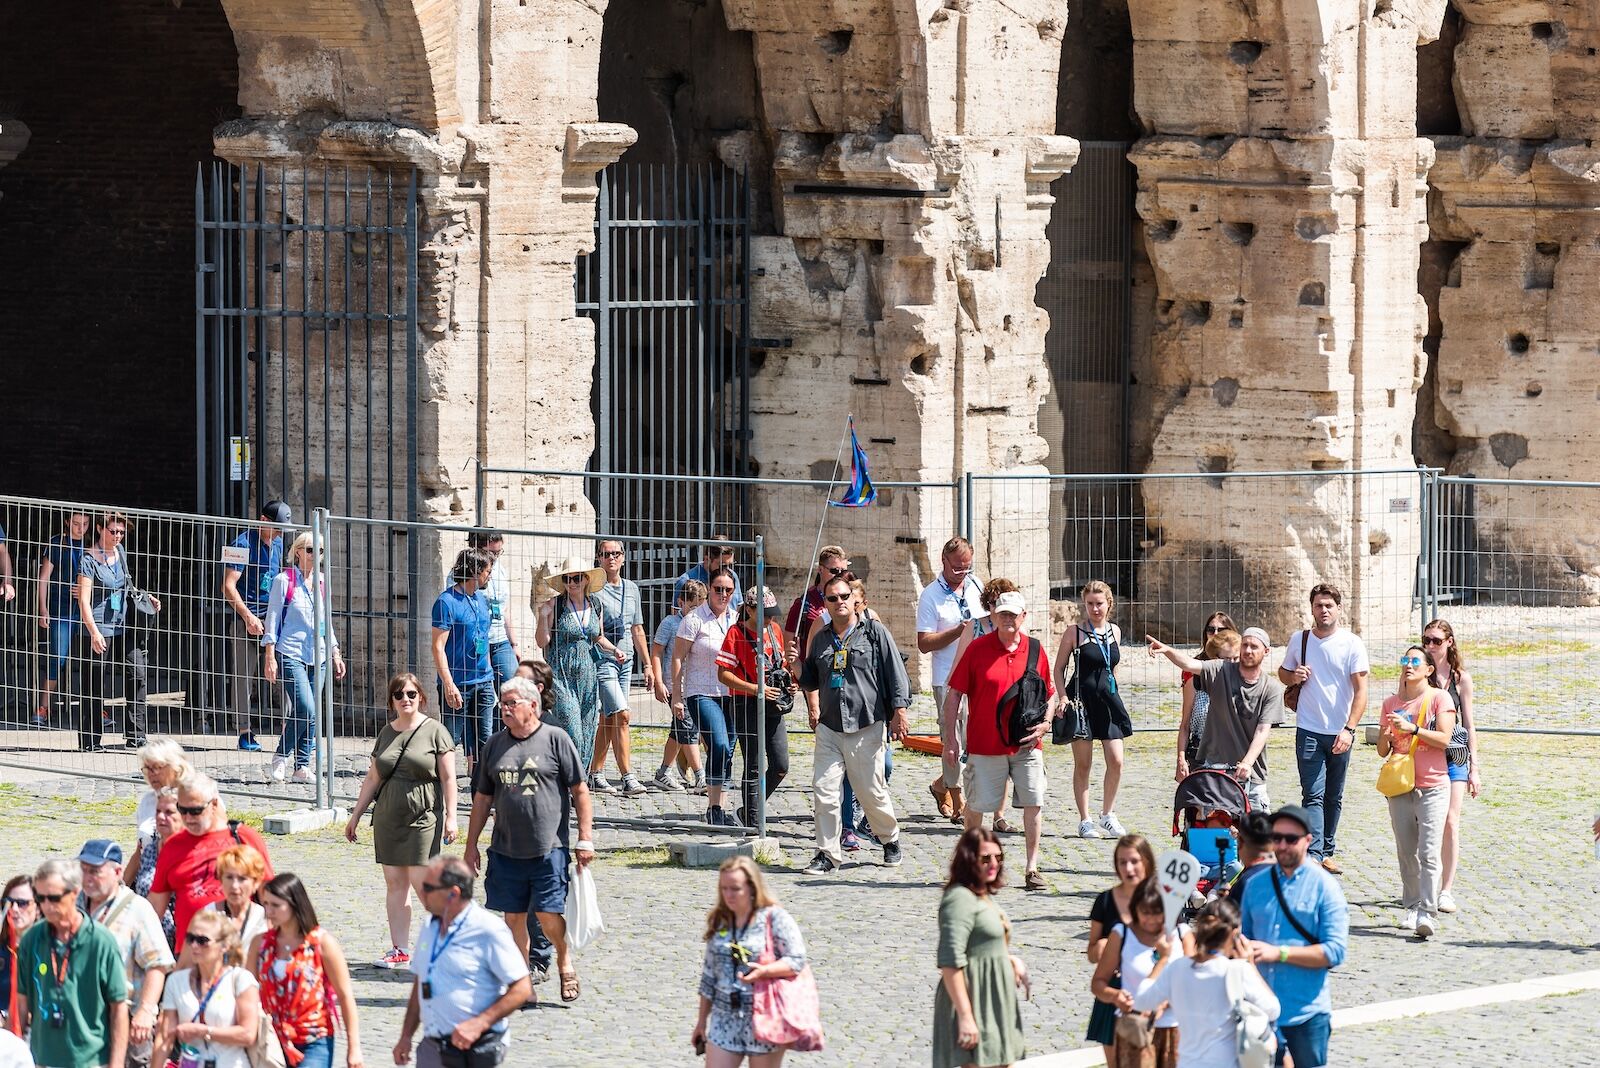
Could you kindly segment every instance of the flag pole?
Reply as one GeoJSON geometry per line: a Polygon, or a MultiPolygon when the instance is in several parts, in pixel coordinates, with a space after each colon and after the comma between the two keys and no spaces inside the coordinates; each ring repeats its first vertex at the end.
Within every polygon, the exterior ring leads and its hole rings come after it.
{"type": "Polygon", "coordinates": [[[853,414],[847,414],[845,429],[842,434],[832,475],[824,495],[818,529],[808,568],[807,578],[801,594],[801,622],[804,618],[806,593],[812,584],[814,573],[821,568],[816,556],[819,552],[829,506],[828,502],[831,497],[832,488],[836,485],[845,442],[848,438],[853,414]]]}

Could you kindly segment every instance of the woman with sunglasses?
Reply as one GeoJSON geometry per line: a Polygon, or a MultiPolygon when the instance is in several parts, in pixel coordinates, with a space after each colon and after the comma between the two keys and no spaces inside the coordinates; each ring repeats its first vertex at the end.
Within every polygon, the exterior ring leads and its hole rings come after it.
{"type": "Polygon", "coordinates": [[[181,1068],[251,1068],[247,1051],[255,1044],[260,1020],[261,1004],[257,981],[247,970],[238,966],[240,945],[237,931],[220,912],[197,913],[191,920],[184,938],[184,957],[190,964],[170,974],[163,990],[160,1016],[151,1056],[151,1065],[177,1064],[181,1068]]]}
{"type": "MultiPolygon", "coordinates": [[[[124,881],[137,895],[149,897],[162,845],[182,828],[178,805],[177,788],[172,786],[155,791],[151,835],[140,838],[124,871],[124,881]]],[[[170,895],[160,914],[162,927],[170,947],[176,949],[175,895],[170,895]]]]}
{"type": "Polygon", "coordinates": [[[331,622],[331,603],[316,574],[317,556],[311,532],[298,534],[286,556],[287,566],[272,582],[268,597],[267,617],[262,641],[265,681],[274,685],[281,678],[289,712],[270,768],[273,781],[283,782],[292,756],[294,783],[311,783],[310,764],[315,747],[316,693],[320,673],[325,670],[330,655],[335,679],[344,679],[346,669],[331,622]],[[323,602],[319,611],[316,601],[319,597],[323,602]],[[318,630],[319,615],[323,631],[318,630]]]}
{"type": "MultiPolygon", "coordinates": [[[[1175,780],[1180,782],[1189,774],[1189,766],[1195,764],[1209,706],[1209,695],[1202,689],[1197,691],[1193,684],[1193,675],[1185,670],[1181,680],[1182,702],[1178,735],[1178,764],[1175,780]]],[[[1203,626],[1202,649],[1195,659],[1206,660],[1223,658],[1214,642],[1226,633],[1239,634],[1238,629],[1229,615],[1219,611],[1208,616],[1203,626]]],[[[1233,657],[1237,658],[1237,637],[1235,637],[1233,657]]]]}
{"type": "Polygon", "coordinates": [[[1017,988],[1029,992],[1028,971],[1019,957],[1009,952],[1010,923],[992,897],[1004,884],[1003,846],[991,828],[977,827],[964,831],[955,847],[939,911],[938,967],[942,978],[935,993],[932,1068],[956,1068],[960,1066],[1006,1066],[1023,1059],[1025,1051],[1017,988]]]}
{"type": "MultiPolygon", "coordinates": [[[[84,751],[103,750],[103,733],[111,719],[105,702],[111,697],[111,675],[117,674],[125,704],[124,740],[129,746],[139,747],[145,743],[147,682],[147,653],[131,631],[130,616],[137,590],[131,578],[125,544],[129,520],[119,512],[109,512],[97,517],[97,541],[80,557],[75,596],[83,627],[79,634],[78,652],[82,699],[79,706],[78,745],[84,751]]],[[[146,595],[151,612],[160,612],[161,604],[157,597],[146,595]]]]}
{"type": "Polygon", "coordinates": [[[1385,757],[1397,749],[1412,751],[1414,766],[1414,789],[1388,800],[1402,883],[1403,930],[1414,930],[1419,939],[1431,938],[1438,925],[1444,827],[1449,805],[1450,789],[1445,756],[1456,719],[1455,707],[1449,693],[1431,686],[1429,662],[1422,647],[1413,645],[1400,657],[1402,676],[1397,694],[1385,699],[1382,708],[1382,725],[1378,743],[1379,755],[1385,757]]]}
{"type": "Polygon", "coordinates": [[[15,962],[22,933],[40,919],[38,906],[33,893],[31,876],[18,874],[5,884],[1,906],[5,912],[0,922],[0,1023],[19,1037],[22,1033],[21,1020],[16,1013],[18,992],[15,962]]]}
{"type": "Polygon", "coordinates": [[[412,914],[410,894],[414,891],[421,902],[421,884],[429,862],[440,854],[442,845],[454,842],[457,832],[457,787],[455,771],[455,745],[448,729],[438,720],[426,715],[427,701],[422,685],[413,673],[395,674],[388,683],[390,717],[371,749],[369,768],[344,831],[348,841],[355,842],[362,817],[371,806],[375,861],[382,869],[386,890],[385,901],[391,947],[377,963],[383,969],[408,967],[412,914]]]}
{"type": "Polygon", "coordinates": [[[692,718],[708,745],[706,824],[735,828],[741,824],[723,808],[723,794],[731,779],[732,749],[724,705],[730,691],[718,678],[717,658],[738,617],[731,605],[737,586],[732,570],[723,566],[710,573],[708,601],[684,617],[674,640],[671,693],[673,715],[679,719],[692,718]]]}
{"type": "Polygon", "coordinates": [[[260,986],[261,1007],[270,1018],[289,1068],[332,1068],[335,1026],[342,1019],[346,1032],[346,1063],[349,1068],[359,1068],[364,1062],[360,1039],[359,1016],[345,955],[336,937],[319,926],[317,914],[300,879],[292,873],[282,873],[263,885],[260,896],[270,928],[251,943],[246,960],[260,986]]]}
{"type": "Polygon", "coordinates": [[[1471,674],[1464,669],[1464,662],[1452,626],[1444,619],[1434,619],[1423,630],[1423,645],[1429,660],[1432,685],[1449,693],[1456,707],[1458,718],[1445,756],[1450,786],[1450,800],[1441,855],[1442,872],[1439,906],[1440,913],[1455,913],[1458,907],[1451,892],[1458,866],[1461,815],[1466,795],[1477,798],[1481,792],[1480,761],[1473,711],[1474,686],[1471,674]]]}
{"type": "Polygon", "coordinates": [[[604,608],[594,596],[605,584],[604,571],[573,556],[564,561],[544,587],[550,598],[537,608],[536,643],[543,649],[552,672],[553,707],[547,718],[567,732],[577,747],[584,769],[591,767],[601,708],[598,663],[604,657],[620,664],[628,657],[604,636],[604,608]]]}

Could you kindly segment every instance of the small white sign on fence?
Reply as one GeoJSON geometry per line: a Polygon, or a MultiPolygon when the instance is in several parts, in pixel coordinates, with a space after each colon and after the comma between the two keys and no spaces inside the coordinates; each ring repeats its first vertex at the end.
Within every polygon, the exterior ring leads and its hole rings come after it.
{"type": "Polygon", "coordinates": [[[226,565],[245,567],[249,565],[249,551],[247,547],[228,545],[221,550],[221,562],[226,565]]]}
{"type": "Polygon", "coordinates": [[[1405,497],[1403,498],[1390,498],[1388,502],[1388,509],[1389,513],[1404,514],[1413,511],[1413,498],[1405,497]]]}

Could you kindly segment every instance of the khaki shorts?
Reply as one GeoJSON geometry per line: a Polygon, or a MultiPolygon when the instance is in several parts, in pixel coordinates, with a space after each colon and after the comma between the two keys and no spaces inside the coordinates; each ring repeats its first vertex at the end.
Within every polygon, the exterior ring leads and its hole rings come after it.
{"type": "Polygon", "coordinates": [[[962,775],[965,805],[970,809],[986,813],[999,813],[1008,780],[1013,786],[1013,804],[1019,808],[1042,806],[1048,792],[1042,749],[1032,748],[1013,755],[987,756],[969,753],[962,775]]]}

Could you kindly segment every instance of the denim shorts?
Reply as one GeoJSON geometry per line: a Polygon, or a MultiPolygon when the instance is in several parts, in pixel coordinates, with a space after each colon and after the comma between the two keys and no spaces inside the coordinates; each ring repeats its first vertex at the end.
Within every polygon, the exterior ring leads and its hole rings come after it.
{"type": "Polygon", "coordinates": [[[1470,774],[1470,764],[1447,764],[1448,781],[1453,782],[1467,782],[1470,774]]]}
{"type": "Polygon", "coordinates": [[[484,881],[487,908],[504,913],[520,914],[541,912],[559,914],[564,913],[569,879],[569,851],[557,845],[544,856],[524,859],[507,857],[491,849],[488,853],[487,873],[484,881]]]}
{"type": "Polygon", "coordinates": [[[675,715],[671,719],[668,738],[683,745],[693,746],[698,745],[700,738],[699,729],[692,715],[684,719],[678,719],[675,715]]]}
{"type": "Polygon", "coordinates": [[[610,716],[629,709],[627,690],[628,677],[631,673],[631,666],[625,664],[619,665],[613,659],[600,664],[597,672],[602,716],[610,716]]]}

